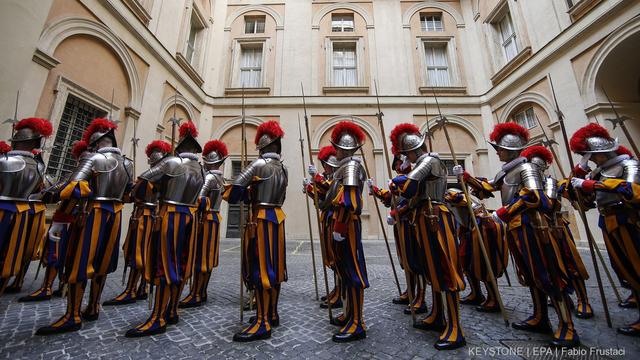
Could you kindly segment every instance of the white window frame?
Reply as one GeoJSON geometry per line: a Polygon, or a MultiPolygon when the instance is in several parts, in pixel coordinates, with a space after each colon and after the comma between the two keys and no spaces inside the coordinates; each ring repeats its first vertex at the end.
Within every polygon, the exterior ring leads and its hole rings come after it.
{"type": "Polygon", "coordinates": [[[495,26],[498,33],[503,54],[506,63],[510,62],[513,58],[517,57],[520,50],[518,43],[518,39],[516,29],[511,15],[508,11],[496,21],[495,26]],[[503,23],[508,20],[508,23],[511,28],[511,33],[505,39],[503,28],[503,23]],[[512,45],[513,45],[515,49],[513,56],[509,56],[507,48],[512,45]]]}
{"type": "Polygon", "coordinates": [[[262,85],[258,88],[267,88],[269,87],[266,81],[267,77],[266,59],[267,60],[266,54],[269,50],[270,40],[266,38],[262,39],[235,39],[232,51],[232,62],[231,66],[232,70],[230,83],[232,88],[241,88],[244,86],[241,82],[241,61],[242,47],[249,47],[256,46],[254,47],[262,46],[262,55],[261,64],[262,68],[260,81],[262,85]]]}
{"type": "Polygon", "coordinates": [[[205,32],[207,28],[206,22],[201,13],[194,4],[191,12],[188,18],[189,20],[186,30],[186,36],[184,40],[183,56],[188,63],[195,69],[199,69],[202,56],[204,53],[204,44],[205,32]]]}
{"type": "Polygon", "coordinates": [[[365,59],[364,43],[362,37],[342,37],[328,37],[325,41],[325,50],[326,54],[325,61],[326,66],[325,73],[325,82],[327,87],[359,87],[364,86],[364,75],[365,59]],[[336,86],[333,77],[333,43],[355,43],[356,57],[356,64],[357,84],[346,86],[336,86]]]}
{"type": "MultiPolygon", "coordinates": [[[[423,55],[424,57],[426,74],[425,75],[428,88],[429,87],[451,87],[451,71],[449,62],[449,58],[447,46],[447,43],[435,42],[423,42],[423,55]],[[444,56],[446,63],[445,65],[430,65],[428,62],[428,51],[434,51],[429,49],[434,49],[436,48],[442,48],[444,52],[444,56]],[[446,71],[446,83],[438,83],[434,84],[429,77],[429,70],[446,71]]],[[[438,82],[438,77],[433,81],[438,82]]]]}
{"type": "Polygon", "coordinates": [[[355,32],[355,17],[353,13],[333,13],[331,16],[331,31],[334,33],[351,33],[355,32]],[[347,26],[348,21],[349,20],[345,21],[345,17],[351,17],[351,27],[347,26]],[[334,26],[338,20],[339,21],[338,26],[334,26]],[[335,20],[336,17],[340,17],[342,19],[335,20]],[[340,30],[333,30],[337,28],[340,30]]]}
{"type": "Polygon", "coordinates": [[[444,25],[442,13],[420,13],[419,17],[420,19],[420,27],[422,32],[444,32],[444,25]],[[436,17],[440,19],[438,21],[434,20],[429,22],[428,18],[436,18],[436,17]],[[439,22],[439,28],[437,23],[439,22]]]}
{"type": "Polygon", "coordinates": [[[535,113],[533,107],[529,107],[515,114],[514,114],[513,118],[516,123],[528,129],[532,129],[538,126],[537,122],[535,118],[535,113]]]}
{"type": "Polygon", "coordinates": [[[446,52],[448,66],[449,80],[449,85],[445,86],[435,86],[438,87],[452,87],[463,86],[461,83],[461,77],[458,69],[455,37],[451,36],[435,37],[430,36],[428,37],[418,37],[416,47],[419,51],[418,55],[420,58],[422,82],[423,86],[428,87],[432,87],[429,83],[428,74],[428,68],[426,56],[426,49],[427,45],[440,45],[444,47],[446,52]]]}
{"type": "Polygon", "coordinates": [[[266,16],[264,15],[247,15],[245,16],[244,17],[244,34],[264,34],[266,30],[266,16]],[[250,22],[254,23],[253,24],[253,31],[251,32],[247,32],[247,27],[250,22]],[[259,23],[262,23],[262,31],[258,31],[258,27],[259,23]]]}

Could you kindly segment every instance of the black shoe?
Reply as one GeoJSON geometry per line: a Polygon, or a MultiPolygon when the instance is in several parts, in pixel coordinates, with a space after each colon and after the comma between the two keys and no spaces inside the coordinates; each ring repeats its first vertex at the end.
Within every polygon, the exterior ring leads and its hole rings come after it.
{"type": "Polygon", "coordinates": [[[27,302],[31,302],[46,301],[51,299],[53,297],[50,295],[46,295],[47,294],[43,292],[38,295],[29,295],[18,298],[18,302],[23,302],[23,303],[27,302]],[[45,295],[41,295],[42,294],[45,294],[45,295]]]}
{"type": "Polygon", "coordinates": [[[575,313],[576,317],[582,319],[589,319],[594,317],[594,315],[592,311],[587,311],[583,312],[576,310],[575,313]]]}
{"type": "Polygon", "coordinates": [[[21,291],[21,287],[13,285],[6,287],[3,293],[4,294],[15,294],[20,292],[21,291]]]}
{"type": "Polygon", "coordinates": [[[320,302],[321,301],[325,302],[327,298],[326,294],[325,296],[321,296],[320,298],[320,302]]]}
{"type": "Polygon", "coordinates": [[[167,317],[166,320],[167,325],[175,325],[179,323],[179,315],[178,315],[171,317],[167,317]]]}
{"type": "Polygon", "coordinates": [[[85,311],[86,312],[81,312],[81,319],[84,321],[90,322],[98,320],[99,316],[99,313],[96,313],[92,314],[85,311]]]}
{"type": "Polygon", "coordinates": [[[453,341],[439,340],[434,344],[434,348],[438,350],[453,350],[462,347],[466,345],[466,341],[467,340],[463,339],[455,342],[453,341]]]}
{"type": "MultiPolygon", "coordinates": [[[[272,328],[278,327],[279,325],[279,319],[280,318],[270,319],[269,323],[272,328]]],[[[248,323],[252,324],[253,323],[256,321],[256,316],[252,316],[251,318],[250,316],[248,323]]]]}
{"type": "Polygon", "coordinates": [[[461,299],[460,302],[461,304],[466,305],[479,305],[483,303],[486,300],[484,296],[478,296],[472,297],[468,296],[466,297],[461,299]]]}
{"type": "MultiPolygon", "coordinates": [[[[332,309],[337,308],[341,308],[343,307],[343,303],[341,299],[339,299],[339,300],[332,304],[331,307],[332,309]]],[[[320,308],[326,309],[327,307],[328,309],[328,305],[326,301],[320,303],[320,308]]]]}
{"type": "Polygon", "coordinates": [[[629,299],[633,299],[630,297],[623,301],[618,303],[618,306],[622,308],[629,309],[634,309],[638,306],[636,301],[629,299]]]}
{"type": "Polygon", "coordinates": [[[476,311],[486,313],[498,313],[501,311],[499,306],[497,305],[493,306],[489,306],[479,305],[475,307],[476,311]]]}
{"type": "Polygon", "coordinates": [[[579,339],[570,340],[554,339],[550,342],[551,347],[566,348],[573,348],[577,347],[581,344],[580,343],[579,339]]]}
{"type": "Polygon", "coordinates": [[[432,331],[443,332],[446,327],[446,323],[436,323],[438,322],[430,323],[426,323],[422,321],[419,321],[413,324],[414,328],[427,331],[432,331]]]}
{"type": "Polygon", "coordinates": [[[62,290],[60,289],[53,291],[52,296],[58,297],[62,297],[62,290]]]}
{"type": "Polygon", "coordinates": [[[115,306],[131,304],[136,303],[137,299],[129,297],[122,300],[116,300],[115,298],[110,300],[104,301],[102,305],[105,306],[115,306]]]}
{"type": "Polygon", "coordinates": [[[403,305],[407,305],[409,304],[409,300],[408,297],[400,297],[400,296],[392,299],[392,303],[395,304],[403,305]]]}
{"type": "Polygon", "coordinates": [[[338,333],[333,335],[332,337],[332,341],[339,343],[343,343],[355,341],[365,339],[366,337],[366,333],[367,332],[363,331],[362,332],[352,333],[338,333]]]}
{"type": "Polygon", "coordinates": [[[194,301],[189,301],[187,302],[181,302],[178,304],[178,308],[193,308],[201,306],[203,304],[202,302],[194,301]]]}
{"type": "Polygon", "coordinates": [[[537,333],[544,334],[549,334],[553,332],[550,324],[548,321],[539,323],[538,325],[532,325],[524,321],[515,322],[511,324],[514,329],[520,330],[537,333]]]}
{"type": "Polygon", "coordinates": [[[239,333],[234,334],[233,339],[234,342],[248,342],[267,339],[271,337],[271,330],[269,330],[265,332],[260,334],[250,334],[241,332],[239,333]]]}
{"type": "Polygon", "coordinates": [[[136,338],[148,336],[165,333],[166,331],[166,326],[161,326],[163,327],[159,327],[152,329],[143,331],[136,328],[131,329],[129,330],[125,333],[125,337],[130,338],[136,338]]]}
{"type": "Polygon", "coordinates": [[[625,326],[617,329],[617,333],[627,336],[629,336],[640,337],[640,329],[635,328],[630,326],[625,326]]]}
{"type": "Polygon", "coordinates": [[[341,321],[339,317],[335,317],[330,320],[330,324],[333,325],[341,327],[345,326],[347,324],[348,320],[346,317],[343,319],[341,321]]]}
{"type": "MultiPolygon", "coordinates": [[[[423,306],[416,308],[414,308],[415,314],[423,314],[427,312],[428,311],[427,307],[423,305],[423,306]]],[[[403,311],[405,315],[411,315],[411,309],[408,305],[403,311]]]]}
{"type": "Polygon", "coordinates": [[[74,324],[69,324],[57,327],[49,326],[45,326],[38,329],[34,335],[45,336],[64,333],[77,331],[81,329],[82,325],[81,323],[72,323],[74,324]]]}
{"type": "Polygon", "coordinates": [[[148,293],[144,292],[146,293],[138,294],[136,294],[136,300],[147,300],[148,298],[148,293]]]}

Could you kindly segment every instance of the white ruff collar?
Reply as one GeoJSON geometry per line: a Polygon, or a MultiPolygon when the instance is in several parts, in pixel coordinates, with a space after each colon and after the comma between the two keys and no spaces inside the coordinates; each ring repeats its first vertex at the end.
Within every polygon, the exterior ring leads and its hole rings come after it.
{"type": "Polygon", "coordinates": [[[105,147],[97,150],[97,152],[102,154],[105,153],[115,153],[119,155],[121,155],[121,151],[119,148],[113,147],[105,147]]]}
{"type": "Polygon", "coordinates": [[[188,159],[196,161],[198,160],[198,156],[196,154],[188,152],[183,152],[178,155],[179,157],[188,159]]]}

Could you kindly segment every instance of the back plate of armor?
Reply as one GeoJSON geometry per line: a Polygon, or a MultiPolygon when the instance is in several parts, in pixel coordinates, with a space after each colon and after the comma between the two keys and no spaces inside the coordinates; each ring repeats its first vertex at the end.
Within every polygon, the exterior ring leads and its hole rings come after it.
{"type": "MultiPolygon", "coordinates": [[[[603,181],[609,179],[623,179],[629,182],[636,183],[636,184],[640,183],[640,174],[638,161],[634,159],[629,159],[620,162],[600,171],[599,173],[591,175],[594,180],[603,181]]],[[[621,204],[622,200],[619,194],[615,193],[600,191],[596,191],[596,202],[598,207],[604,207],[621,204]]]]}
{"type": "Polygon", "coordinates": [[[37,190],[39,186],[42,182],[43,176],[42,170],[37,161],[31,157],[18,155],[0,156],[0,199],[11,200],[16,200],[27,201],[30,194],[37,190]]]}
{"type": "Polygon", "coordinates": [[[122,200],[127,185],[131,183],[133,174],[132,163],[123,156],[116,153],[108,152],[103,153],[94,153],[91,158],[93,176],[90,180],[93,198],[97,200],[114,200],[118,201],[122,200]]]}
{"type": "Polygon", "coordinates": [[[286,169],[279,160],[272,158],[259,158],[254,163],[255,169],[254,175],[262,179],[259,183],[251,185],[252,191],[253,202],[260,205],[269,206],[282,206],[286,197],[286,190],[288,183],[288,173],[286,169]]]}
{"type": "Polygon", "coordinates": [[[164,173],[162,179],[161,192],[160,196],[162,200],[185,205],[195,205],[197,197],[204,182],[203,171],[199,162],[188,158],[183,158],[176,156],[166,157],[161,164],[164,173]]]}
{"type": "Polygon", "coordinates": [[[505,206],[511,203],[511,201],[517,197],[519,192],[525,187],[531,190],[543,190],[542,175],[537,167],[530,163],[523,163],[508,171],[502,179],[501,191],[502,205],[505,206]]]}

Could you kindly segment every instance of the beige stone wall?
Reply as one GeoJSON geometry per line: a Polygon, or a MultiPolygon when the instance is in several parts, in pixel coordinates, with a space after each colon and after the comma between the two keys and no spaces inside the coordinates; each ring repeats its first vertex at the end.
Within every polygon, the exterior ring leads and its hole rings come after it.
{"type": "MultiPolygon", "coordinates": [[[[424,53],[418,39],[435,37],[446,38],[454,62],[449,65],[455,77],[451,87],[437,89],[439,106],[449,118],[453,146],[473,174],[491,177],[501,165],[485,140],[496,122],[511,119],[515,113],[532,106],[549,135],[563,145],[550,84],[551,78],[570,133],[590,121],[603,121],[613,116],[599,88],[604,84],[623,115],[640,117],[640,95],[637,88],[638,73],[639,21],[640,3],[618,0],[593,1],[594,6],[578,16],[568,13],[564,2],[551,0],[529,1],[499,0],[402,1],[374,0],[342,1],[181,0],[144,2],[151,19],[146,24],[121,1],[57,0],[38,2],[5,0],[0,6],[5,32],[2,47],[16,50],[2,53],[2,117],[12,116],[15,89],[22,89],[20,117],[38,115],[59,121],[60,107],[72,89],[85,95],[96,107],[107,107],[114,88],[116,115],[120,121],[119,139],[125,154],[132,155],[131,139],[136,133],[141,149],[151,140],[170,137],[171,129],[167,121],[173,115],[174,95],[177,91],[176,117],[193,120],[200,128],[200,142],[219,137],[229,144],[233,159],[239,159],[240,140],[239,116],[241,112],[239,93],[233,91],[235,42],[250,39],[265,41],[265,91],[247,94],[246,107],[250,156],[256,156],[252,142],[256,126],[269,119],[278,119],[287,133],[283,142],[285,163],[290,170],[290,188],[284,210],[288,213],[287,235],[290,239],[308,237],[305,215],[299,208],[304,196],[300,191],[302,161],[298,139],[298,115],[302,115],[300,84],[305,85],[313,151],[328,143],[329,125],[353,115],[369,135],[364,149],[373,178],[382,186],[387,179],[381,135],[377,127],[374,81],[378,84],[387,135],[397,123],[412,121],[425,129],[424,101],[432,123],[438,111],[430,89],[420,89],[424,84],[424,53]],[[362,89],[327,89],[328,72],[326,38],[345,37],[358,38],[362,89]],[[505,65],[495,27],[487,20],[502,6],[511,13],[521,50],[530,46],[530,51],[505,65]],[[179,62],[176,55],[184,51],[190,16],[196,6],[205,23],[198,63],[191,67],[179,62]],[[445,31],[434,34],[420,32],[419,13],[442,13],[445,31]],[[354,13],[355,32],[339,34],[330,32],[333,13],[354,13]],[[244,34],[244,16],[265,15],[265,34],[244,34]],[[11,29],[24,28],[28,28],[18,34],[11,29]]],[[[381,230],[371,199],[366,197],[365,238],[381,238],[381,230]]],[[[434,147],[446,160],[452,157],[441,130],[435,131],[434,147]]],[[[567,156],[560,145],[560,167],[568,168],[567,156]]],[[[144,156],[136,158],[138,173],[146,168],[144,156]]],[[[541,128],[530,129],[535,142],[541,140],[541,128]]],[[[640,135],[638,124],[629,121],[630,132],[640,135]]],[[[10,129],[7,125],[0,127],[1,136],[7,139],[10,129]]],[[[627,142],[618,128],[613,133],[627,142]]],[[[491,209],[499,205],[493,200],[487,203],[491,209]]]]}

